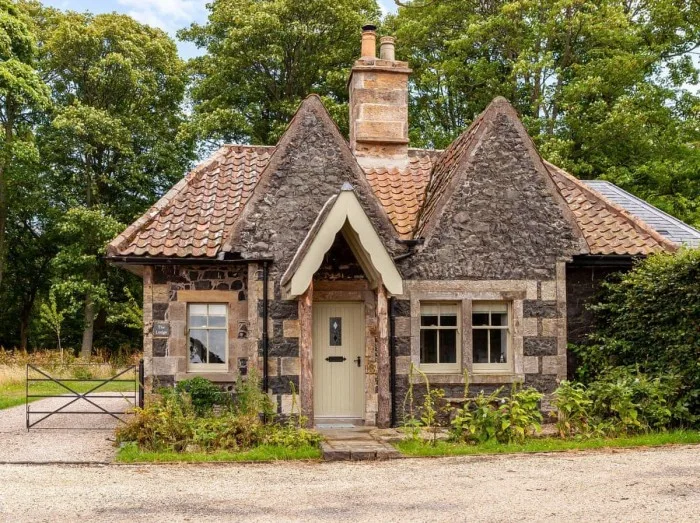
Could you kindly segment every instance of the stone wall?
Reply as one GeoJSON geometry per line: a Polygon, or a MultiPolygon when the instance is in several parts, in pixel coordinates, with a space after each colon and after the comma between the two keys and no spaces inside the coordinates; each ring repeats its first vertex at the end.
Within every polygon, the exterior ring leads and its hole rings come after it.
{"type": "Polygon", "coordinates": [[[146,267],[144,278],[144,359],[148,386],[172,386],[176,381],[188,377],[187,306],[187,302],[204,303],[219,302],[228,304],[229,327],[228,332],[228,367],[225,372],[215,372],[204,373],[208,379],[229,384],[234,383],[238,375],[238,358],[245,358],[254,364],[257,358],[255,341],[250,339],[248,317],[248,268],[244,264],[216,266],[191,266],[175,265],[146,267]]]}
{"type": "Polygon", "coordinates": [[[533,162],[538,161],[520,135],[514,121],[501,113],[487,128],[484,135],[467,162],[454,175],[455,190],[451,195],[443,194],[442,198],[449,197],[442,205],[442,212],[433,229],[427,231],[426,241],[417,254],[402,263],[401,268],[406,278],[432,280],[533,280],[544,281],[556,279],[556,263],[579,253],[580,239],[555,197],[556,188],[533,162]]]}

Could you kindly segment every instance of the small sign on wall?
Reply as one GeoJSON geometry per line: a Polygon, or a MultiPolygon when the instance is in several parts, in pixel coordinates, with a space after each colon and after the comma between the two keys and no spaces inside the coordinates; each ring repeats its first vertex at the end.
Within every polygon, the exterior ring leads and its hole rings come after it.
{"type": "Polygon", "coordinates": [[[170,326],[169,322],[158,321],[153,323],[153,337],[170,337],[170,326]]]}

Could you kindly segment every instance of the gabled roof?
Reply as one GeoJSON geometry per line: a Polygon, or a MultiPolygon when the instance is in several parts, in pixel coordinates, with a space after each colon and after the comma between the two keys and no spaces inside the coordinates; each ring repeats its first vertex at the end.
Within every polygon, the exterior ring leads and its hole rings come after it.
{"type": "MultiPolygon", "coordinates": [[[[236,224],[251,198],[277,147],[241,145],[225,145],[187,175],[143,215],[108,245],[108,256],[161,257],[201,257],[216,258],[226,251],[236,224]]],[[[427,223],[435,212],[459,165],[472,148],[484,121],[485,111],[445,151],[409,150],[409,163],[404,166],[375,166],[365,169],[366,179],[374,195],[393,225],[396,235],[404,239],[421,236],[427,223]]],[[[545,162],[546,169],[573,215],[592,254],[646,254],[661,250],[674,250],[676,246],[652,227],[600,193],[557,167],[545,162]]],[[[316,96],[308,104],[320,115],[322,104],[316,96]]],[[[497,98],[496,103],[508,103],[497,98]]],[[[689,227],[679,222],[679,227],[689,227]]]]}
{"type": "Polygon", "coordinates": [[[140,218],[109,244],[108,255],[116,256],[214,257],[219,253],[225,239],[225,234],[232,227],[251,195],[272,154],[274,147],[237,145],[225,145],[181,180],[140,218]]]}
{"type": "Polygon", "coordinates": [[[338,233],[342,233],[366,275],[368,280],[375,285],[383,284],[390,294],[397,295],[402,294],[403,290],[402,278],[385,246],[363,208],[350,184],[345,184],[338,195],[332,196],[325,204],[281,279],[281,283],[290,297],[297,297],[305,292],[323,261],[325,255],[331,247],[338,233]]]}
{"type": "Polygon", "coordinates": [[[700,246],[700,231],[690,226],[608,181],[602,180],[585,180],[583,183],[622,208],[636,218],[653,227],[656,232],[675,243],[695,247],[700,246]]]}
{"type": "MultiPolygon", "coordinates": [[[[514,154],[517,148],[521,148],[525,158],[529,160],[533,172],[548,193],[563,222],[572,234],[571,241],[566,251],[570,254],[588,254],[588,248],[574,215],[551,178],[531,138],[524,127],[517,113],[510,103],[504,97],[496,97],[465,131],[444,151],[435,165],[427,188],[425,201],[417,222],[415,236],[429,239],[433,233],[442,214],[467,171],[467,166],[474,168],[475,157],[479,156],[480,144],[491,135],[489,131],[504,120],[513,130],[517,144],[512,146],[514,154]]],[[[482,167],[476,166],[476,173],[482,173],[482,167]]]]}
{"type": "Polygon", "coordinates": [[[589,246],[591,254],[602,255],[610,254],[623,255],[645,255],[664,250],[673,251],[677,247],[652,228],[574,177],[546,161],[546,166],[573,212],[589,246]]]}

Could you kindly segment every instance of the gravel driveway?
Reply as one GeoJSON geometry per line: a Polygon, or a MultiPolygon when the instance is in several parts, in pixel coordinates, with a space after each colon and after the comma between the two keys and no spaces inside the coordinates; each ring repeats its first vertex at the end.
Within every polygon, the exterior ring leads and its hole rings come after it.
{"type": "MultiPolygon", "coordinates": [[[[70,414],[54,415],[27,431],[25,425],[25,405],[0,410],[0,463],[49,462],[110,462],[116,453],[112,443],[114,428],[119,422],[109,415],[74,415],[70,414]]],[[[124,411],[133,405],[133,393],[124,399],[108,398],[99,398],[100,394],[90,395],[91,400],[109,411],[124,411]]],[[[60,407],[71,400],[71,396],[64,398],[53,398],[36,401],[30,405],[31,411],[49,411],[60,407]]],[[[65,410],[75,411],[95,411],[100,410],[83,400],[78,400],[65,410]]],[[[42,415],[31,415],[31,421],[38,420],[42,415]]],[[[110,392],[101,395],[113,396],[120,393],[110,392]]]]}
{"type": "Polygon", "coordinates": [[[0,491],[0,516],[10,521],[222,521],[307,521],[326,520],[390,521],[407,520],[434,521],[542,521],[698,521],[700,513],[700,446],[659,449],[513,456],[398,460],[385,462],[285,463],[251,465],[53,466],[0,465],[0,485],[13,485],[0,491]]]}

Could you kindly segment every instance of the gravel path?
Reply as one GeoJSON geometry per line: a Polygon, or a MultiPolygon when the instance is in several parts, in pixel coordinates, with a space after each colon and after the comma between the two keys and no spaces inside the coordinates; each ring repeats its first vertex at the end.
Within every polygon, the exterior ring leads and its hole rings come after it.
{"type": "MultiPolygon", "coordinates": [[[[112,444],[114,427],[119,422],[108,415],[77,415],[65,414],[52,416],[27,432],[25,425],[25,405],[0,410],[0,463],[35,462],[110,462],[116,453],[112,444]]],[[[133,393],[125,399],[91,397],[92,401],[110,411],[122,411],[129,408],[133,403],[133,393]]],[[[30,404],[31,411],[47,411],[62,407],[71,397],[43,399],[30,404]]],[[[76,411],[95,411],[100,410],[83,400],[78,400],[65,410],[76,411]]],[[[31,421],[38,420],[42,415],[31,415],[31,421]]],[[[120,393],[111,392],[102,394],[112,396],[120,393]]]]}
{"type": "Polygon", "coordinates": [[[315,521],[320,520],[395,521],[402,520],[435,521],[542,521],[697,521],[700,514],[700,446],[642,450],[510,456],[396,460],[385,462],[289,463],[247,465],[56,466],[0,465],[0,485],[13,485],[0,490],[0,520],[4,517],[9,521],[223,521],[315,521]]]}

